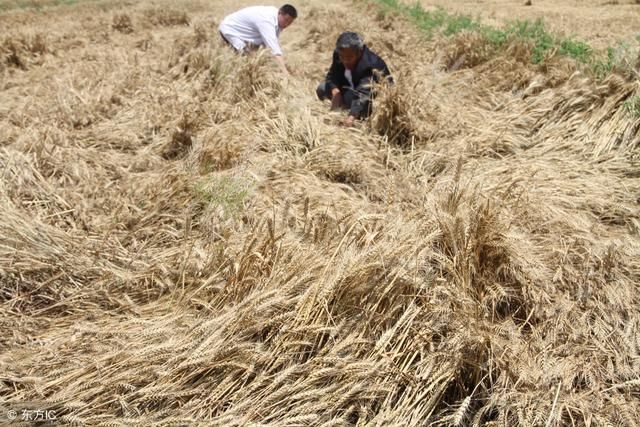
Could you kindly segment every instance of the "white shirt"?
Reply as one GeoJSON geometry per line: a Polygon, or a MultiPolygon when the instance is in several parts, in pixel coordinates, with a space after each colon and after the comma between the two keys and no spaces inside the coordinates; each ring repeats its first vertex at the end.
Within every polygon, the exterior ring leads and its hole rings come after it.
{"type": "Polygon", "coordinates": [[[252,6],[240,10],[225,17],[219,26],[219,30],[230,43],[238,50],[243,50],[247,44],[259,45],[263,45],[269,48],[274,55],[282,55],[282,51],[278,39],[281,30],[278,26],[278,16],[279,8],[272,6],[252,6]]]}
{"type": "Polygon", "coordinates": [[[352,74],[351,70],[345,68],[345,70],[344,75],[350,85],[351,88],[354,88],[354,86],[352,78],[352,74]]]}

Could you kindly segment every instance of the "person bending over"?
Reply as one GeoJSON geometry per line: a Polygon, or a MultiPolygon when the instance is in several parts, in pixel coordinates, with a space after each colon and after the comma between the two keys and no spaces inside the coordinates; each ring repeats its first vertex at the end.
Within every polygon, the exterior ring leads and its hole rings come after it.
{"type": "Polygon", "coordinates": [[[243,53],[256,49],[261,46],[265,46],[270,49],[285,74],[289,74],[284,60],[283,53],[278,40],[282,30],[286,29],[297,17],[297,10],[291,4],[286,4],[279,8],[271,6],[253,6],[242,9],[225,17],[219,26],[219,31],[223,40],[237,51],[243,53]]]}
{"type": "Polygon", "coordinates": [[[371,112],[371,103],[373,95],[372,84],[383,78],[393,81],[385,61],[367,47],[359,34],[352,32],[344,32],[338,37],[333,55],[332,63],[327,73],[325,80],[318,85],[316,92],[320,100],[331,99],[331,109],[348,108],[349,113],[343,124],[351,125],[358,119],[366,118],[371,112]]]}

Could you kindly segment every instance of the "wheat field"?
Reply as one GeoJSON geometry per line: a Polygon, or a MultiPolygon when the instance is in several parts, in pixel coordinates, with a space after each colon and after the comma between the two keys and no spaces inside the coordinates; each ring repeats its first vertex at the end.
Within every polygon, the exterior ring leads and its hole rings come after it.
{"type": "Polygon", "coordinates": [[[0,425],[33,425],[23,418],[10,423],[5,413],[16,408],[54,410],[52,425],[103,426],[636,426],[640,424],[640,120],[624,106],[640,93],[638,76],[614,72],[599,81],[570,59],[552,55],[541,66],[530,63],[530,46],[513,41],[501,54],[488,54],[484,42],[473,34],[427,38],[400,14],[387,13],[361,0],[303,0],[295,4],[301,16],[281,36],[291,76],[284,80],[267,53],[238,57],[220,42],[216,27],[224,15],[251,2],[188,0],[105,0],[74,2],[1,1],[0,26],[0,425]],[[349,128],[339,125],[344,113],[328,113],[329,105],[315,99],[315,87],[327,70],[336,36],[346,29],[362,32],[368,45],[387,60],[397,84],[380,87],[372,118],[349,128]]]}

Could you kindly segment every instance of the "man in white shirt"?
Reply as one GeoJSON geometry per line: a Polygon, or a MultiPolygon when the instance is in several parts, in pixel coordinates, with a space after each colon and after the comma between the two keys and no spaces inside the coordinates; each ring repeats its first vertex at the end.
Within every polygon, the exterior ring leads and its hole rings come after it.
{"type": "Polygon", "coordinates": [[[225,17],[219,27],[219,31],[224,41],[240,52],[246,52],[261,46],[269,48],[285,73],[288,74],[283,55],[278,39],[281,31],[288,27],[297,17],[297,11],[293,6],[286,4],[279,8],[271,6],[255,6],[244,8],[225,17]]]}

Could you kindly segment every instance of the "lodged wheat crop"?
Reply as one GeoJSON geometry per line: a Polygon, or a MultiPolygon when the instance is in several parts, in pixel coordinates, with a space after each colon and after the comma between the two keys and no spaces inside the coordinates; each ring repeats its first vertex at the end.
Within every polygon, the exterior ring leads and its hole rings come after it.
{"type": "Polygon", "coordinates": [[[84,1],[72,6],[41,2],[42,10],[12,8],[0,13],[0,400],[2,424],[11,408],[50,409],[62,425],[377,426],[634,426],[640,424],[640,121],[624,107],[640,93],[637,81],[614,73],[599,81],[566,59],[551,57],[542,65],[530,64],[527,45],[514,43],[502,52],[488,52],[483,42],[464,32],[453,40],[426,39],[402,17],[370,10],[354,15],[347,12],[363,5],[340,1],[300,3],[300,17],[281,37],[293,75],[284,82],[267,53],[237,57],[218,39],[217,22],[239,4],[224,1],[84,1]],[[361,32],[371,48],[388,60],[397,84],[378,87],[372,118],[350,129],[339,125],[340,116],[315,99],[314,88],[328,67],[335,38],[344,29],[334,23],[348,14],[349,29],[361,32]]]}

